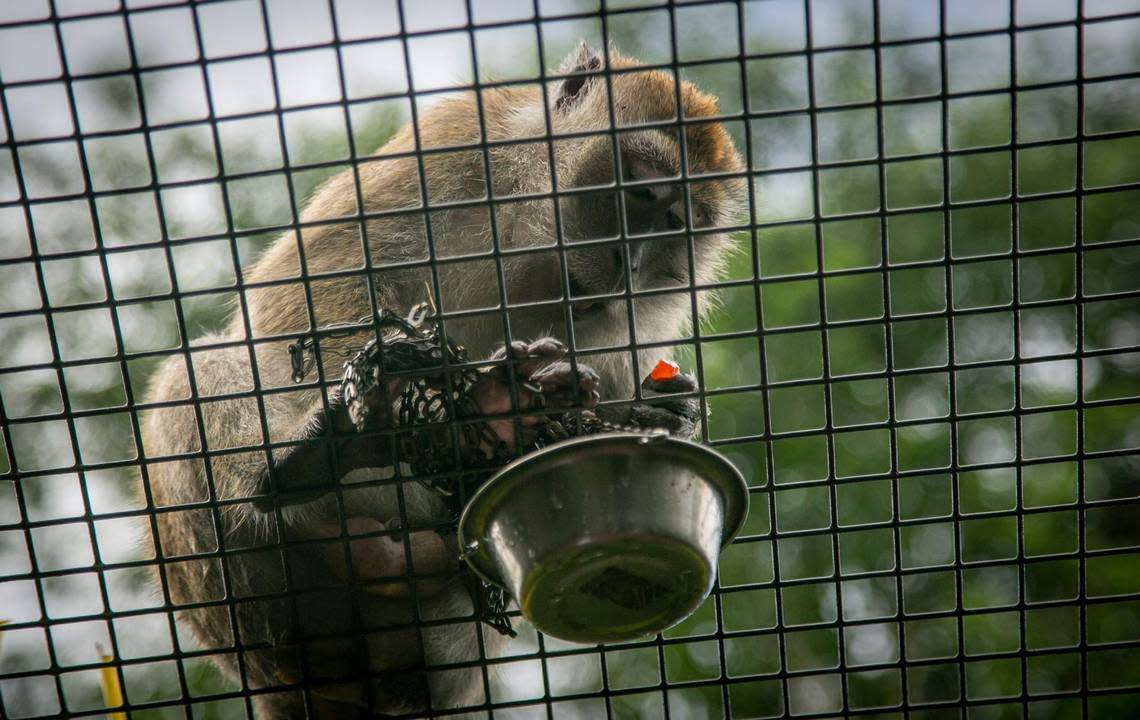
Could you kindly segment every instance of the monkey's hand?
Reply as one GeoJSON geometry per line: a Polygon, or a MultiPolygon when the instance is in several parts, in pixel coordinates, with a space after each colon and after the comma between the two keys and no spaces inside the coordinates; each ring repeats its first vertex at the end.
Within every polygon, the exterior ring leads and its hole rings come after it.
{"type": "MultiPolygon", "coordinates": [[[[505,415],[513,411],[509,373],[514,373],[518,395],[517,410],[544,409],[553,410],[575,408],[591,410],[598,405],[600,376],[593,368],[580,363],[573,365],[564,359],[566,347],[555,339],[547,337],[529,343],[517,341],[495,353],[491,358],[510,361],[486,371],[470,392],[481,416],[505,415]]],[[[512,449],[516,443],[516,432],[521,431],[524,445],[531,441],[531,432],[544,416],[538,414],[519,417],[488,420],[487,424],[497,439],[512,449]]]]}
{"type": "Polygon", "coordinates": [[[696,377],[679,372],[667,380],[654,380],[650,374],[642,382],[642,393],[644,401],[633,405],[630,410],[629,424],[641,429],[663,428],[675,437],[690,438],[696,433],[701,415],[700,400],[695,397],[669,397],[681,393],[694,393],[698,388],[696,377]]]}

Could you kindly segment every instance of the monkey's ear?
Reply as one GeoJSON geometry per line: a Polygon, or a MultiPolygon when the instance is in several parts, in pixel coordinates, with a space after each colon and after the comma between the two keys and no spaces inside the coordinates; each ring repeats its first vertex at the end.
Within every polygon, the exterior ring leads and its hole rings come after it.
{"type": "Polygon", "coordinates": [[[601,69],[603,62],[602,57],[595,51],[587,46],[585,42],[581,42],[574,51],[564,61],[559,69],[559,74],[566,75],[577,75],[563,80],[558,88],[555,101],[555,109],[560,110],[567,109],[585,94],[596,75],[591,75],[601,69]]]}

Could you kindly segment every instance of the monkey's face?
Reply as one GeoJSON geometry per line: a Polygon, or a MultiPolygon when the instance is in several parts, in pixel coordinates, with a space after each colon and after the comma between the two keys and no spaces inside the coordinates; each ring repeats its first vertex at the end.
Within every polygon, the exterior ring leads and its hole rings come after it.
{"type": "MultiPolygon", "coordinates": [[[[533,118],[549,117],[553,131],[553,168],[543,158],[515,165],[531,175],[518,185],[545,192],[556,177],[556,209],[546,202],[523,203],[509,223],[505,247],[529,250],[510,257],[506,270],[512,329],[517,336],[552,334],[572,340],[580,347],[599,348],[626,343],[635,329],[637,342],[661,341],[677,336],[692,320],[692,286],[715,282],[731,244],[727,234],[716,229],[733,222],[744,192],[740,158],[717,116],[715,100],[684,81],[679,88],[672,75],[641,67],[612,49],[608,54],[609,77],[604,76],[607,60],[583,45],[567,59],[548,114],[534,113],[533,118]]],[[[698,295],[698,310],[704,307],[709,293],[698,295]]],[[[539,134],[545,128],[536,126],[528,131],[539,134]]]]}
{"type": "Polygon", "coordinates": [[[593,142],[570,183],[572,194],[560,199],[563,239],[574,247],[567,251],[567,267],[575,315],[584,315],[599,309],[603,304],[598,296],[621,292],[628,287],[635,290],[644,286],[646,279],[664,270],[676,274],[685,268],[668,268],[668,256],[656,242],[677,241],[686,225],[683,193],[679,183],[667,181],[671,174],[668,169],[645,158],[627,158],[622,171],[628,181],[662,180],[659,184],[641,185],[623,190],[610,189],[590,190],[585,188],[614,185],[614,152],[606,138],[593,142]]]}
{"type": "Polygon", "coordinates": [[[624,302],[605,297],[632,291],[688,287],[692,264],[698,283],[705,278],[704,267],[714,262],[724,248],[724,238],[706,231],[724,214],[708,182],[682,182],[676,140],[663,131],[638,131],[591,138],[579,147],[564,184],[567,193],[560,199],[563,238],[570,247],[566,254],[572,308],[576,321],[606,314],[607,310],[623,312],[624,302]]]}
{"type": "MultiPolygon", "coordinates": [[[[648,290],[687,289],[692,281],[701,284],[714,280],[729,240],[713,228],[732,221],[744,187],[741,178],[732,176],[743,167],[727,133],[717,121],[716,100],[684,81],[679,89],[672,74],[639,69],[640,64],[611,50],[604,56],[582,45],[563,63],[562,72],[569,75],[558,87],[550,113],[555,131],[579,136],[554,142],[562,236],[567,244],[566,263],[574,319],[613,322],[616,314],[624,314],[627,303],[614,295],[648,290]]],[[[647,295],[641,304],[664,304],[651,298],[647,295]]]]}

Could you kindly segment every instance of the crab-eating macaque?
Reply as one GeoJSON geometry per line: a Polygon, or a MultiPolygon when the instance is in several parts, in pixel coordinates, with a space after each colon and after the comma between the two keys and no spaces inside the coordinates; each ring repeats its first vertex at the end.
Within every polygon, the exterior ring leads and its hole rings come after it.
{"type": "MultiPolygon", "coordinates": [[[[665,72],[648,70],[611,48],[604,56],[582,44],[566,61],[548,94],[535,87],[501,87],[442,101],[399,131],[374,155],[318,187],[302,214],[299,230],[285,233],[244,274],[240,304],[225,332],[206,336],[164,362],[153,378],[142,417],[144,449],[161,550],[158,573],[184,629],[222,670],[251,690],[260,717],[338,717],[422,713],[489,702],[481,658],[494,656],[503,641],[494,631],[481,633],[470,594],[460,576],[453,536],[435,531],[452,521],[441,496],[417,482],[394,456],[390,411],[372,413],[372,432],[356,433],[339,396],[340,369],[375,333],[321,335],[319,331],[373,317],[380,307],[402,315],[433,289],[447,339],[464,345],[473,359],[498,359],[472,391],[481,413],[513,412],[513,419],[489,423],[505,445],[539,412],[536,392],[563,405],[597,406],[599,414],[630,424],[692,432],[696,382],[689,375],[638,391],[636,380],[687,336],[694,321],[693,287],[715,281],[732,243],[714,228],[732,222],[742,194],[741,161],[725,129],[714,120],[716,100],[665,72]],[[293,384],[288,344],[317,334],[318,361],[306,384],[293,384]]],[[[388,382],[389,398],[397,396],[404,380],[388,382]]],[[[697,315],[705,311],[708,292],[698,294],[697,315]]]]}

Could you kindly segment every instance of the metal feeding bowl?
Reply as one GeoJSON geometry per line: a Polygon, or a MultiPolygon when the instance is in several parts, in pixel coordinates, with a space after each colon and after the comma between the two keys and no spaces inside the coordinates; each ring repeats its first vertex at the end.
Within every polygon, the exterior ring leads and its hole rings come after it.
{"type": "Polygon", "coordinates": [[[568,641],[591,643],[628,640],[652,635],[679,622],[693,612],[712,589],[721,548],[737,534],[748,512],[748,485],[733,465],[714,449],[659,434],[613,433],[584,437],[555,444],[508,464],[476,492],[460,518],[458,533],[468,563],[480,577],[511,592],[523,614],[542,632],[568,641]]]}

